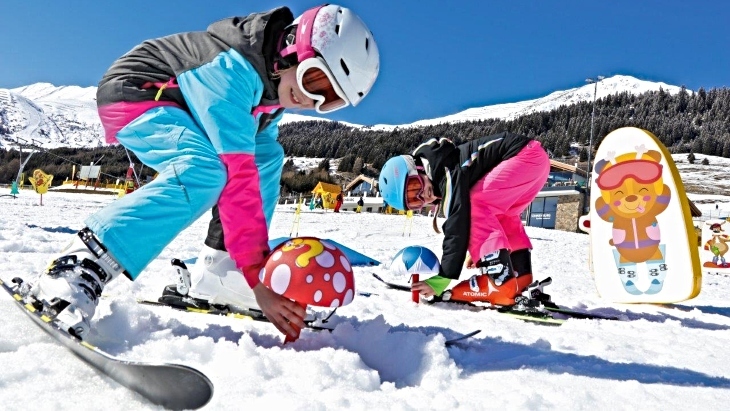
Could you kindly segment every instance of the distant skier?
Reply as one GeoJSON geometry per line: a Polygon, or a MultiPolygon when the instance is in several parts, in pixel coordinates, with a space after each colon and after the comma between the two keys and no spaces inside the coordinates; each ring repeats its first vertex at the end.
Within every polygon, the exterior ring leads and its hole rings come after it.
{"type": "Polygon", "coordinates": [[[364,203],[363,196],[360,196],[359,201],[358,199],[357,204],[356,213],[361,213],[364,203]]]}
{"type": "MultiPolygon", "coordinates": [[[[411,155],[403,155],[388,159],[381,172],[378,184],[384,199],[392,207],[402,210],[417,210],[429,204],[438,204],[447,218],[443,226],[444,235],[442,260],[439,275],[413,284],[412,288],[425,296],[439,295],[446,299],[471,302],[482,301],[497,305],[513,305],[515,299],[532,281],[532,275],[530,251],[532,246],[521,221],[520,215],[537,195],[547,179],[550,168],[549,158],[539,142],[520,135],[504,132],[467,142],[458,146],[446,139],[432,139],[419,146],[411,155]],[[480,267],[481,275],[476,275],[446,291],[452,280],[458,280],[465,260],[468,268],[480,267]],[[476,255],[477,263],[471,260],[476,255]]],[[[436,224],[437,209],[434,215],[434,229],[438,232],[436,224]]]]}
{"type": "Polygon", "coordinates": [[[334,212],[336,213],[339,213],[344,200],[344,198],[341,192],[337,194],[336,199],[336,203],[334,208],[334,212]]]}
{"type": "Polygon", "coordinates": [[[379,53],[371,32],[350,9],[330,4],[309,9],[295,20],[288,7],[214,22],[206,31],[176,34],[143,42],[116,61],[101,79],[97,93],[98,110],[109,142],[120,142],[160,174],[153,182],[116,201],[87,219],[85,227],[52,263],[29,292],[39,300],[57,304],[58,319],[80,336],[86,334],[104,285],[122,273],[133,280],[183,230],[215,205],[205,248],[194,267],[191,294],[218,303],[247,305],[254,302],[281,332],[296,337],[294,325],[302,329],[305,309],[260,284],[258,275],[268,256],[268,230],[277,200],[284,153],[277,139],[283,109],[314,109],[323,114],[351,105],[356,106],[369,92],[379,72],[379,53]]]}

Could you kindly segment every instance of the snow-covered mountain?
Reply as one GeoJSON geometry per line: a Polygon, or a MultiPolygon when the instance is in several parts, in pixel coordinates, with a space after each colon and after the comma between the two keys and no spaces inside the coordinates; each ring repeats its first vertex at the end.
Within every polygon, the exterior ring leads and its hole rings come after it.
{"type": "Polygon", "coordinates": [[[409,126],[425,126],[445,123],[482,120],[498,118],[508,120],[536,112],[550,111],[564,105],[570,105],[586,101],[592,101],[594,97],[594,90],[597,99],[627,91],[636,95],[642,94],[649,91],[657,91],[661,89],[674,95],[680,91],[681,87],[669,85],[665,83],[640,80],[630,76],[618,75],[604,79],[599,83],[597,89],[595,84],[586,84],[580,87],[554,92],[541,98],[519,102],[493,105],[482,107],[471,108],[455,114],[443,117],[417,121],[409,126]]]}
{"type": "Polygon", "coordinates": [[[0,138],[0,146],[6,146],[19,138],[29,142],[33,141],[38,145],[48,148],[64,146],[71,147],[94,147],[103,143],[103,130],[96,109],[95,97],[96,87],[65,86],[57,87],[48,83],[38,83],[32,85],[9,90],[0,90],[0,111],[0,120],[10,132],[0,138]]]}
{"type": "MultiPolygon", "coordinates": [[[[96,87],[57,86],[47,83],[39,83],[12,89],[0,89],[0,147],[10,147],[19,138],[46,148],[61,147],[93,147],[104,145],[103,129],[98,118],[95,99],[96,87]]],[[[533,112],[548,111],[559,107],[593,99],[595,86],[591,83],[580,87],[554,92],[546,96],[533,100],[471,108],[455,114],[437,118],[420,120],[414,123],[399,125],[378,125],[369,127],[375,130],[388,130],[397,127],[416,127],[443,123],[498,118],[509,120],[533,112]]],[[[643,81],[630,76],[617,75],[601,81],[597,89],[597,98],[626,91],[636,94],[662,89],[673,94],[679,92],[681,88],[660,82],[643,81]]],[[[327,121],[322,118],[286,113],[281,123],[312,120],[327,121]]],[[[354,127],[363,127],[355,124],[348,124],[354,127]]]]}

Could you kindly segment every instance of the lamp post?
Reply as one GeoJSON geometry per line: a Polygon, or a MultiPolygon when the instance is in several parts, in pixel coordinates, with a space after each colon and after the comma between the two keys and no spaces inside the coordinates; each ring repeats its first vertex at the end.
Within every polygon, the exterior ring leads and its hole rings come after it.
{"type": "Polygon", "coordinates": [[[591,125],[590,130],[590,134],[588,154],[587,177],[587,188],[586,192],[587,196],[587,199],[585,207],[586,212],[589,210],[590,192],[592,169],[591,163],[592,159],[592,153],[594,130],[595,108],[595,104],[597,92],[597,87],[599,82],[605,78],[604,76],[598,76],[595,78],[587,78],[585,81],[590,84],[593,83],[594,85],[594,96],[592,104],[591,125]]]}

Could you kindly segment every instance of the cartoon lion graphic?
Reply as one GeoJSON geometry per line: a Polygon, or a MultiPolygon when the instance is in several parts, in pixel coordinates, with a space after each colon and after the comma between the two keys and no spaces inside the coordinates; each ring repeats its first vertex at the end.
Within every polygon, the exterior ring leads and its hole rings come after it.
{"type": "Polygon", "coordinates": [[[609,243],[614,249],[614,256],[619,277],[626,292],[635,295],[660,293],[667,273],[667,266],[665,262],[665,246],[661,242],[660,230],[657,218],[667,207],[671,198],[671,190],[663,181],[662,174],[661,153],[653,150],[647,150],[644,145],[635,147],[636,151],[616,156],[616,152],[608,152],[606,158],[597,162],[594,169],[598,175],[596,183],[600,190],[600,196],[595,202],[595,209],[600,218],[612,224],[612,238],[609,243]],[[650,286],[645,292],[636,287],[637,263],[645,263],[650,277],[650,286]]]}

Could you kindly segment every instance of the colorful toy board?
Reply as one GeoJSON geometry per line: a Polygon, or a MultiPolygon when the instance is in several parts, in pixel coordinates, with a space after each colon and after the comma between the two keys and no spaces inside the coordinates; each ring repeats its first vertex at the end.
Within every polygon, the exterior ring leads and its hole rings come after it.
{"type": "Polygon", "coordinates": [[[701,273],[696,234],[693,227],[689,205],[681,179],[669,152],[652,133],[638,128],[624,127],[607,134],[597,151],[591,180],[589,226],[591,268],[600,296],[614,302],[635,303],[671,303],[691,299],[700,293],[701,273]]]}

